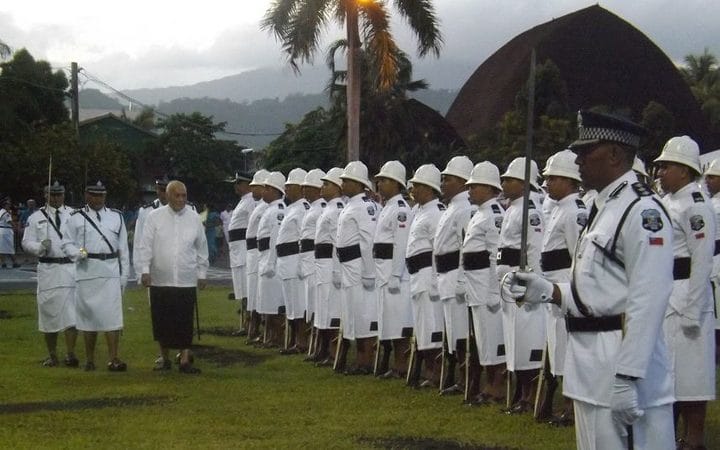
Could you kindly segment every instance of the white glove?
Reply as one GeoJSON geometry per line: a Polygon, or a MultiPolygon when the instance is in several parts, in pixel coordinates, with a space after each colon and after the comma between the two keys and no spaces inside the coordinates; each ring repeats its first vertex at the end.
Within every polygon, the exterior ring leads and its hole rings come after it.
{"type": "Polygon", "coordinates": [[[623,425],[632,425],[636,420],[644,415],[644,411],[639,408],[637,392],[637,388],[634,380],[616,377],[613,388],[611,403],[612,416],[615,421],[623,425]]]}
{"type": "Polygon", "coordinates": [[[374,289],[375,287],[375,278],[367,278],[363,277],[362,280],[362,284],[364,289],[370,291],[374,289]]]}
{"type": "Polygon", "coordinates": [[[692,319],[685,316],[680,316],[680,326],[684,335],[688,338],[692,339],[696,339],[700,334],[700,324],[698,319],[692,319]]]}
{"type": "Polygon", "coordinates": [[[340,272],[334,271],[332,273],[332,281],[333,285],[336,289],[340,289],[342,287],[342,283],[341,276],[340,272]]]}
{"type": "Polygon", "coordinates": [[[526,272],[514,271],[508,276],[510,285],[510,294],[514,299],[524,301],[528,303],[547,303],[551,301],[554,288],[553,284],[537,274],[533,272],[526,272]]]}
{"type": "Polygon", "coordinates": [[[396,276],[391,276],[389,280],[388,281],[388,291],[392,294],[396,294],[400,293],[400,277],[396,276]]]}
{"type": "Polygon", "coordinates": [[[44,255],[48,253],[50,251],[51,247],[51,242],[49,239],[45,239],[41,241],[40,246],[40,255],[44,255]]]}
{"type": "Polygon", "coordinates": [[[465,303],[466,297],[466,290],[464,282],[458,282],[456,286],[455,293],[457,302],[461,303],[465,303]]]}

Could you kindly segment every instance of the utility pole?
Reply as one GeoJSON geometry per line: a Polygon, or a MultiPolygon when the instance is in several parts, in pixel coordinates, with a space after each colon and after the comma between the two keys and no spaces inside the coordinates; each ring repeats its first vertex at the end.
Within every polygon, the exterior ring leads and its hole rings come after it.
{"type": "Polygon", "coordinates": [[[75,62],[71,62],[71,84],[70,88],[71,106],[71,118],[73,126],[77,135],[79,135],[79,100],[78,77],[78,64],[75,62]]]}

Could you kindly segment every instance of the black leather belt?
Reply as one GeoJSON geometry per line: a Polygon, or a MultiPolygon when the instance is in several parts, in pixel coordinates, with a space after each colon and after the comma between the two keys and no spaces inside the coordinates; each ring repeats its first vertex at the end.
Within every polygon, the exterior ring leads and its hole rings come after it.
{"type": "Polygon", "coordinates": [[[691,257],[682,257],[680,258],[675,258],[673,266],[673,280],[682,280],[690,278],[691,266],[691,257]]]}
{"type": "Polygon", "coordinates": [[[10,229],[14,229],[13,228],[12,226],[0,226],[0,228],[10,229]]]}
{"type": "Polygon", "coordinates": [[[245,228],[241,228],[239,229],[233,229],[229,230],[228,235],[230,243],[231,242],[233,242],[246,239],[246,233],[247,229],[245,228]]]}
{"type": "Polygon", "coordinates": [[[394,244],[390,243],[375,243],[373,246],[373,258],[378,259],[388,260],[393,258],[393,248],[394,244]]]}
{"type": "Polygon", "coordinates": [[[427,251],[405,258],[406,266],[410,274],[414,274],[418,272],[423,268],[432,266],[432,251],[427,251]]]}
{"type": "Polygon", "coordinates": [[[720,240],[716,240],[715,243],[714,252],[714,256],[720,254],[720,240]]]}
{"type": "Polygon", "coordinates": [[[558,249],[556,250],[547,251],[541,253],[541,267],[544,272],[571,268],[572,263],[572,259],[568,249],[558,249]]]}
{"type": "Polygon", "coordinates": [[[325,259],[332,258],[333,245],[329,243],[321,243],[319,244],[315,244],[314,251],[314,255],[316,259],[325,259]]]}
{"type": "Polygon", "coordinates": [[[498,261],[497,262],[498,265],[519,266],[520,264],[520,250],[511,248],[504,247],[499,249],[498,261]]]}
{"type": "Polygon", "coordinates": [[[70,259],[71,258],[66,257],[38,257],[38,262],[42,263],[63,264],[70,264],[74,262],[70,259]]]}
{"type": "Polygon", "coordinates": [[[438,273],[446,273],[453,270],[459,268],[460,260],[460,254],[459,250],[452,252],[443,254],[435,255],[436,269],[438,273]]]}
{"type": "Polygon", "coordinates": [[[269,250],[270,246],[270,238],[268,237],[266,238],[262,238],[258,240],[258,250],[261,251],[265,251],[269,250]]]}
{"type": "Polygon", "coordinates": [[[623,328],[624,317],[623,313],[618,315],[597,317],[579,317],[565,316],[567,332],[602,332],[620,330],[623,328]]]}
{"type": "Polygon", "coordinates": [[[300,252],[298,241],[293,242],[287,242],[276,245],[277,256],[280,257],[295,255],[300,252]]]}
{"type": "Polygon", "coordinates": [[[341,263],[347,262],[361,257],[361,252],[359,243],[355,245],[341,248],[339,247],[336,249],[337,251],[338,258],[341,263]]]}
{"type": "Polygon", "coordinates": [[[484,250],[485,251],[473,252],[465,252],[462,254],[463,264],[463,268],[466,270],[478,270],[485,269],[489,268],[490,264],[490,255],[488,251],[484,250]]]}
{"type": "Polygon", "coordinates": [[[114,253],[89,253],[88,252],[87,257],[91,259],[106,260],[115,259],[119,256],[117,252],[112,252],[114,253]]]}
{"type": "Polygon", "coordinates": [[[246,243],[247,250],[251,250],[259,248],[258,247],[257,240],[258,239],[254,237],[252,238],[247,238],[246,243]]]}
{"type": "Polygon", "coordinates": [[[300,242],[300,252],[303,253],[307,252],[315,250],[314,249],[314,240],[312,239],[301,239],[300,242]]]}

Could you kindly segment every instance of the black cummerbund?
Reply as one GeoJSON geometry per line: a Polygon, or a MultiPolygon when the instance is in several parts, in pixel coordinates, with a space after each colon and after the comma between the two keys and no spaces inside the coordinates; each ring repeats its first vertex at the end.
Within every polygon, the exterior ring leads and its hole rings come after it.
{"type": "Polygon", "coordinates": [[[435,255],[436,269],[438,273],[445,273],[459,268],[460,260],[460,254],[459,250],[452,252],[443,254],[435,255]]]}
{"type": "Polygon", "coordinates": [[[568,249],[558,249],[541,253],[541,269],[545,272],[571,268],[572,263],[572,259],[568,249]]]}
{"type": "Polygon", "coordinates": [[[482,251],[476,252],[464,252],[462,255],[462,261],[464,270],[478,270],[485,269],[489,268],[490,264],[490,253],[486,250],[482,251]]]}

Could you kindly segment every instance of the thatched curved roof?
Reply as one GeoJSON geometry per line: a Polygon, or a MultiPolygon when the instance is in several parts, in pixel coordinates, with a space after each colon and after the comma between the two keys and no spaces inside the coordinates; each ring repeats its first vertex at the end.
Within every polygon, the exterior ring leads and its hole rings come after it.
{"type": "Polygon", "coordinates": [[[626,21],[599,6],[595,5],[558,18],[533,28],[517,36],[498,50],[479,66],[460,91],[445,117],[465,139],[482,131],[492,129],[505,113],[513,108],[514,97],[528,77],[531,48],[535,47],[538,64],[550,58],[558,67],[568,89],[569,107],[574,110],[602,104],[612,107],[629,107],[637,120],[645,106],[652,100],[662,104],[675,116],[677,132],[687,134],[695,138],[703,150],[719,144],[710,137],[708,124],[690,90],[672,61],[645,35],[626,21]]]}

